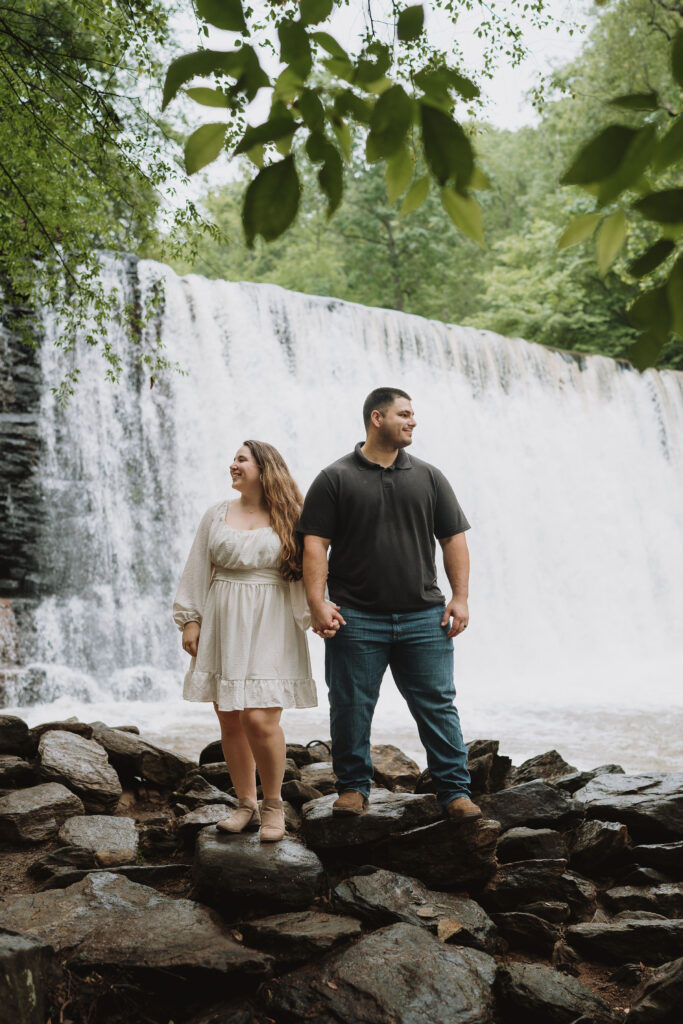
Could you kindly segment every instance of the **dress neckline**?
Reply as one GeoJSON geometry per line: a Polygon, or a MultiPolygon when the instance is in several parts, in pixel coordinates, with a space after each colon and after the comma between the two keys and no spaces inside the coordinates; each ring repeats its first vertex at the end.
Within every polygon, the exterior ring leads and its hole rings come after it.
{"type": "Polygon", "coordinates": [[[234,532],[243,533],[243,534],[260,532],[264,530],[273,530],[272,526],[268,525],[268,526],[249,529],[244,529],[236,528],[227,523],[226,518],[229,504],[229,500],[227,500],[222,503],[221,508],[222,509],[221,520],[222,524],[228,529],[234,532]]]}

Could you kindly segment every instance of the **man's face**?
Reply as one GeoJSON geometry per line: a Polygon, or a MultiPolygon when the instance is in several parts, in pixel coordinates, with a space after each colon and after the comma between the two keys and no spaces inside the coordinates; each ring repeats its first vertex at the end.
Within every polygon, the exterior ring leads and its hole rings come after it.
{"type": "Polygon", "coordinates": [[[410,400],[397,396],[391,406],[387,408],[382,419],[379,434],[383,441],[397,448],[403,448],[411,444],[413,431],[416,425],[416,421],[410,400]]]}

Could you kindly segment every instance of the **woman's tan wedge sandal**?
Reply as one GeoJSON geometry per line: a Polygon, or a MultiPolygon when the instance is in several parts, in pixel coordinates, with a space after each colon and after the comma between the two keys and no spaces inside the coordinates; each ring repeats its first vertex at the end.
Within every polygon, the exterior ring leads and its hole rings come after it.
{"type": "Polygon", "coordinates": [[[279,799],[263,799],[261,806],[261,824],[259,836],[261,842],[276,842],[282,840],[285,834],[285,824],[283,802],[279,799]]]}

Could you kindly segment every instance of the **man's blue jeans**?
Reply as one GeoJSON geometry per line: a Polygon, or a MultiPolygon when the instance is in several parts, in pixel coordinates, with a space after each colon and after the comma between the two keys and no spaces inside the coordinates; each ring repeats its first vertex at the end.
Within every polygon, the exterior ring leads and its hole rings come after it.
{"type": "Polygon", "coordinates": [[[458,713],[454,705],[455,690],[453,680],[453,644],[441,622],[444,606],[440,605],[420,611],[394,614],[377,614],[360,611],[343,606],[340,611],[346,622],[334,637],[325,640],[326,681],[329,689],[333,766],[337,779],[337,792],[352,790],[369,796],[373,771],[370,753],[371,725],[383,675],[388,667],[416,723],[440,804],[444,806],[454,798],[470,795],[470,777],[467,768],[467,751],[463,742],[458,713]]]}

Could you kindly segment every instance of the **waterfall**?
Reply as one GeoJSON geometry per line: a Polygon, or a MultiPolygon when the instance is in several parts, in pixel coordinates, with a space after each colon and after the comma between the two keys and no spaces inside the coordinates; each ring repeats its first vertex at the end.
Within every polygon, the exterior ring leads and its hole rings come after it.
{"type": "MultiPolygon", "coordinates": [[[[82,372],[76,394],[64,411],[50,390],[66,370],[65,356],[52,343],[56,325],[48,314],[40,359],[44,384],[39,415],[42,525],[38,543],[43,595],[34,607],[22,668],[4,694],[9,705],[48,701],[65,693],[86,703],[100,698],[177,700],[184,662],[170,614],[173,593],[199,518],[206,507],[230,493],[227,465],[244,438],[266,439],[280,449],[303,490],[321,468],[351,449],[363,435],[361,409],[365,395],[377,385],[396,385],[411,394],[418,423],[411,451],[445,471],[473,527],[468,536],[472,560],[471,627],[455,645],[458,683],[483,702],[680,704],[683,673],[683,373],[637,371],[602,356],[578,357],[522,341],[391,311],[287,292],[279,287],[179,277],[161,264],[137,263],[138,287],[144,296],[161,277],[166,292],[158,324],[168,357],[183,367],[151,385],[120,325],[112,325],[109,343],[125,362],[119,385],[105,381],[102,356],[82,343],[72,357],[82,372]]],[[[113,263],[106,272],[125,298],[131,288],[130,271],[113,263]]],[[[312,638],[314,668],[322,683],[321,643],[312,638]]]]}

